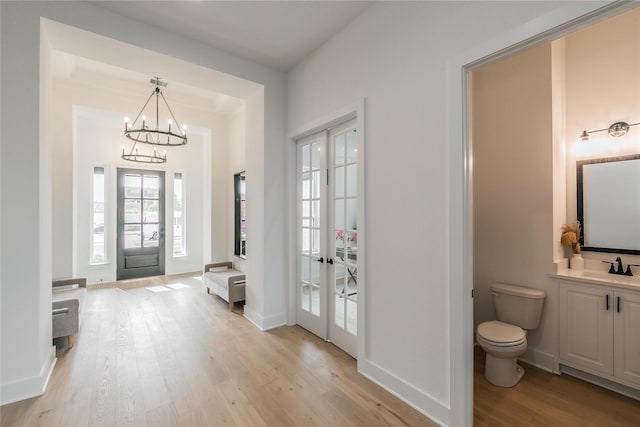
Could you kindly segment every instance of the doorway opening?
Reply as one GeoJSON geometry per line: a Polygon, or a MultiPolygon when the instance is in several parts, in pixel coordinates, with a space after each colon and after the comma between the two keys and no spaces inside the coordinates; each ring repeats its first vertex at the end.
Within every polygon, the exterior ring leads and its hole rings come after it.
{"type": "MultiPolygon", "coordinates": [[[[612,50],[593,51],[597,46],[604,47],[607,39],[615,39],[615,47],[620,48],[622,21],[631,21],[631,34],[635,30],[640,13],[627,7],[607,9],[525,44],[462,68],[467,77],[466,94],[467,127],[466,152],[470,163],[465,167],[467,200],[465,215],[469,229],[465,234],[465,245],[470,255],[466,264],[470,270],[465,286],[475,291],[472,306],[474,330],[480,322],[495,319],[490,284],[500,282],[546,290],[547,295],[541,325],[527,334],[528,348],[521,360],[558,374],[561,368],[559,312],[561,308],[557,296],[557,281],[549,276],[566,262],[567,254],[560,245],[560,228],[562,224],[575,222],[575,163],[577,159],[608,156],[612,150],[620,154],[639,149],[636,142],[602,145],[594,150],[586,150],[579,137],[584,127],[588,130],[607,126],[617,120],[635,122],[640,115],[636,98],[625,102],[625,92],[637,93],[636,82],[619,84],[629,67],[638,67],[628,58],[617,64],[612,50]],[[612,91],[607,83],[616,80],[620,91],[612,91]],[[603,70],[593,66],[592,62],[601,63],[603,70]],[[608,22],[618,21],[607,31],[608,22]],[[509,123],[510,132],[503,123],[509,123]]],[[[629,75],[638,76],[636,70],[629,70],[629,75]]]]}

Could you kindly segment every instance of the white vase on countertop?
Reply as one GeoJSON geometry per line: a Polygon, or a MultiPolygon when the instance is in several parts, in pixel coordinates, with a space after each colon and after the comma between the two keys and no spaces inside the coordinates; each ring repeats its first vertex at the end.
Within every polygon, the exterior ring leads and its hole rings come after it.
{"type": "Polygon", "coordinates": [[[577,270],[583,270],[584,268],[584,259],[583,259],[581,254],[577,253],[579,254],[573,254],[570,261],[570,269],[577,270]]]}

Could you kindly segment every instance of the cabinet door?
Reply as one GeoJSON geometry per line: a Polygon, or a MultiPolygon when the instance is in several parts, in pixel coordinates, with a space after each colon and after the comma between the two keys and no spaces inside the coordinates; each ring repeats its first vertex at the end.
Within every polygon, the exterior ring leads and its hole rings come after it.
{"type": "Polygon", "coordinates": [[[613,376],[613,312],[614,308],[613,293],[606,289],[576,285],[560,282],[560,317],[560,359],[576,367],[584,367],[613,376]]]}
{"type": "Polygon", "coordinates": [[[615,295],[614,335],[615,339],[614,343],[615,347],[615,376],[626,381],[640,385],[640,294],[621,292],[616,292],[615,295]]]}

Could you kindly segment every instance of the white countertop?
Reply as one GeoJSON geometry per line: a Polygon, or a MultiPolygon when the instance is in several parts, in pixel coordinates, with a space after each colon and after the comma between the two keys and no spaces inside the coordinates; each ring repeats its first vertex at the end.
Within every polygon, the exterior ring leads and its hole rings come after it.
{"type": "Polygon", "coordinates": [[[596,285],[604,285],[640,291],[640,276],[628,276],[612,274],[605,272],[589,270],[578,270],[566,269],[550,275],[554,278],[596,285]]]}

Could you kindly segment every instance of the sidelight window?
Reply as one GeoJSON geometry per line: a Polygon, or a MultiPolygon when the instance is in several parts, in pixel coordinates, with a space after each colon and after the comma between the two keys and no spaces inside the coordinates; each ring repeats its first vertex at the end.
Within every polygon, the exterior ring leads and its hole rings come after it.
{"type": "Polygon", "coordinates": [[[104,263],[107,261],[106,256],[105,229],[105,168],[102,166],[94,166],[92,170],[92,178],[91,199],[92,197],[91,210],[90,255],[90,264],[96,264],[104,263]]]}

